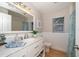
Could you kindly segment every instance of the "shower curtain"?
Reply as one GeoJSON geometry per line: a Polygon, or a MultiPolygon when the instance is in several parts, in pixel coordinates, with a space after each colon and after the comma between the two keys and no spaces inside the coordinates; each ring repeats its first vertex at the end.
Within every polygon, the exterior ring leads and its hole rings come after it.
{"type": "Polygon", "coordinates": [[[76,54],[74,46],[75,46],[75,20],[76,22],[75,15],[75,9],[69,17],[69,34],[68,47],[68,54],[66,54],[70,57],[75,57],[76,54]]]}

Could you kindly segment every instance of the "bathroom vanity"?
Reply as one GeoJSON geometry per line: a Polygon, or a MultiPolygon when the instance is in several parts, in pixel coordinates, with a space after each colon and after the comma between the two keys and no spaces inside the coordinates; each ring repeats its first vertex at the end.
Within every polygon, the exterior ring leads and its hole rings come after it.
{"type": "MultiPolygon", "coordinates": [[[[38,20],[37,17],[35,17],[36,16],[36,13],[35,14],[29,14],[30,12],[27,12],[27,10],[24,11],[24,10],[20,10],[23,9],[22,7],[21,9],[17,8],[16,6],[10,3],[8,3],[8,5],[10,9],[8,9],[4,7],[3,10],[6,10],[8,13],[0,12],[0,15],[1,17],[0,17],[0,34],[5,34],[6,37],[8,37],[8,36],[12,35],[12,36],[16,36],[17,37],[16,35],[18,34],[18,35],[24,34],[23,37],[24,37],[25,34],[27,34],[33,31],[33,30],[36,30],[40,32],[40,25],[39,25],[39,22],[38,20]],[[10,5],[12,8],[10,8],[10,5]],[[13,9],[13,10],[10,10],[10,9],[13,9]],[[15,10],[15,11],[12,11],[15,10]],[[7,10],[6,9],[7,9],[7,10]]],[[[23,39],[23,42],[27,43],[24,46],[21,46],[19,45],[20,47],[15,47],[15,48],[7,48],[7,47],[5,47],[5,45],[2,46],[0,46],[0,57],[35,57],[38,56],[44,50],[44,46],[43,46],[43,39],[40,37],[33,38],[31,37],[30,39],[28,34],[28,35],[27,39],[23,39]]],[[[7,4],[7,3],[6,3],[7,4]]],[[[1,7],[1,6],[0,6],[1,7]]],[[[3,6],[2,7],[3,7],[3,6]]],[[[2,40],[2,39],[1,39],[2,40]]],[[[11,40],[12,40],[12,39],[11,40]]]]}
{"type": "Polygon", "coordinates": [[[40,37],[38,38],[32,38],[24,39],[23,41],[27,43],[22,47],[11,48],[7,48],[4,46],[0,46],[0,57],[37,57],[44,49],[43,43],[43,39],[40,37]]]}

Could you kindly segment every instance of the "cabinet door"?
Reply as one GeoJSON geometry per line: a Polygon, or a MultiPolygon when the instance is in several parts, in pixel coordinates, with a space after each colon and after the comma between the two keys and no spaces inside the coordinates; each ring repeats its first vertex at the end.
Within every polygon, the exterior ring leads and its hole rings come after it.
{"type": "Polygon", "coordinates": [[[11,31],[11,16],[6,14],[5,13],[2,17],[3,23],[3,32],[10,31],[11,31]]]}
{"type": "Polygon", "coordinates": [[[29,46],[28,49],[28,53],[27,57],[33,57],[35,53],[33,45],[31,46],[29,46]]]}
{"type": "Polygon", "coordinates": [[[2,16],[0,12],[0,32],[2,32],[2,16]]]}
{"type": "Polygon", "coordinates": [[[35,43],[34,43],[28,47],[28,55],[26,56],[31,57],[37,57],[35,56],[39,55],[39,51],[40,53],[43,46],[43,43],[41,39],[40,41],[39,41],[35,43]]]}
{"type": "Polygon", "coordinates": [[[26,57],[27,55],[27,48],[25,48],[23,49],[18,51],[8,56],[9,57],[26,57]]]}
{"type": "Polygon", "coordinates": [[[39,44],[39,48],[40,50],[44,48],[43,40],[41,40],[37,43],[39,44]]]}

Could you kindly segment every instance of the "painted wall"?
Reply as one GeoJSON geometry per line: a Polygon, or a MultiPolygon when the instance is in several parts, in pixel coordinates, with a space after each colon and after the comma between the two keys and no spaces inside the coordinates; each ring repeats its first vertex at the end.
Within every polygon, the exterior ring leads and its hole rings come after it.
{"type": "MultiPolygon", "coordinates": [[[[77,2],[76,5],[76,46],[77,44],[79,48],[79,2],[77,2]]],[[[76,54],[79,58],[79,50],[76,50],[77,53],[76,54]]]]}
{"type": "Polygon", "coordinates": [[[67,8],[54,12],[53,12],[46,14],[43,15],[43,31],[46,32],[52,32],[53,30],[53,25],[52,27],[53,23],[52,20],[53,22],[53,18],[58,17],[64,17],[64,32],[68,32],[68,18],[69,12],[69,8],[67,6],[67,8]]]}
{"type": "Polygon", "coordinates": [[[77,6],[76,11],[76,43],[79,47],[79,22],[78,24],[79,20],[79,3],[77,3],[76,6],[77,6]]]}
{"type": "Polygon", "coordinates": [[[42,26],[43,32],[43,36],[45,40],[45,41],[49,41],[52,45],[52,48],[66,52],[67,51],[68,41],[68,25],[69,15],[71,10],[70,10],[72,5],[70,3],[70,5],[62,9],[55,12],[51,11],[53,12],[47,14],[43,14],[42,19],[43,21],[42,26]],[[58,17],[62,17],[60,16],[64,16],[64,33],[54,33],[53,30],[53,25],[52,27],[53,23],[52,22],[53,18],[58,17]]]}

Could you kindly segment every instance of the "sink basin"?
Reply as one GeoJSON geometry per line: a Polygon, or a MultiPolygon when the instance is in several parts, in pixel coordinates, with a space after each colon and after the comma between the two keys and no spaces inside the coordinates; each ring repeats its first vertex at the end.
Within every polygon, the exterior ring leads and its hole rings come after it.
{"type": "Polygon", "coordinates": [[[4,45],[6,46],[4,47],[9,48],[13,48],[22,47],[27,43],[23,42],[10,42],[4,45]]]}

